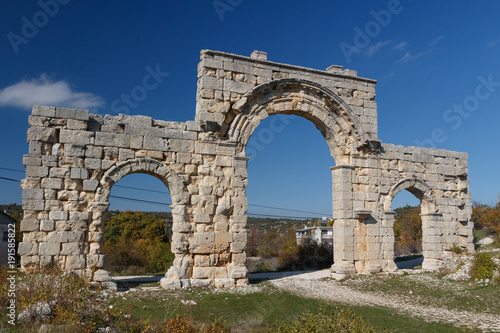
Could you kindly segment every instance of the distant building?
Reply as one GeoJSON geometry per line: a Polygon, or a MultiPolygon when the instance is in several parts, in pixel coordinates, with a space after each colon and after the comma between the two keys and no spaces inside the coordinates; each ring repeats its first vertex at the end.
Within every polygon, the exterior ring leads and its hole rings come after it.
{"type": "Polygon", "coordinates": [[[333,227],[320,226],[322,227],[307,227],[302,229],[296,230],[296,235],[297,245],[301,245],[303,241],[307,236],[319,244],[326,243],[333,246],[333,227]]]}
{"type": "Polygon", "coordinates": [[[19,222],[13,218],[5,212],[0,211],[0,265],[6,264],[7,262],[8,247],[9,231],[9,224],[15,224],[19,222]]]}

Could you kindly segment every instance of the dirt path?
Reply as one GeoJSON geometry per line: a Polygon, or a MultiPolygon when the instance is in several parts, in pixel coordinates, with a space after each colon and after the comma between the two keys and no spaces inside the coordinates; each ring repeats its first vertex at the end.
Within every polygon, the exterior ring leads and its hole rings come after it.
{"type": "Polygon", "coordinates": [[[500,332],[500,315],[496,315],[464,311],[456,310],[450,310],[438,307],[426,306],[418,304],[406,296],[389,296],[378,293],[366,292],[359,291],[343,285],[336,281],[330,280],[318,280],[325,272],[320,273],[285,277],[269,280],[273,285],[279,288],[302,296],[339,302],[352,305],[371,306],[379,306],[393,309],[398,312],[407,315],[420,318],[430,322],[443,322],[452,324],[458,326],[466,326],[470,328],[478,328],[484,331],[495,332],[500,332]]]}

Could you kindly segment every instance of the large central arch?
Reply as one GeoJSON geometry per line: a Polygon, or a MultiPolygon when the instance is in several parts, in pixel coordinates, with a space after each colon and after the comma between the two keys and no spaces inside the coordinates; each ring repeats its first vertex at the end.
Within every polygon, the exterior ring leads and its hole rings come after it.
{"type": "Polygon", "coordinates": [[[300,116],[312,121],[325,138],[329,147],[332,156],[338,165],[350,164],[349,156],[356,153],[369,138],[351,109],[339,96],[329,89],[313,82],[297,79],[281,79],[260,85],[243,95],[241,99],[233,105],[230,111],[226,116],[221,132],[222,135],[227,137],[229,141],[237,144],[236,153],[240,156],[244,156],[245,148],[251,136],[261,121],[272,115],[287,114],[300,116]]]}

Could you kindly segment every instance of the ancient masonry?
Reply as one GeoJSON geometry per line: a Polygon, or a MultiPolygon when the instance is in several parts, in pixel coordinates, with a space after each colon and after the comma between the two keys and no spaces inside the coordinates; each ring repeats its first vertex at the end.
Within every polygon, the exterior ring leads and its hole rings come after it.
{"type": "Polygon", "coordinates": [[[100,116],[84,110],[39,106],[35,106],[29,120],[30,127],[28,131],[29,153],[23,158],[27,177],[22,183],[24,218],[20,226],[24,236],[19,248],[22,269],[55,264],[67,271],[74,271],[95,281],[110,284],[103,251],[103,220],[109,205],[109,196],[113,185],[123,177],[132,173],[145,173],[157,177],[168,187],[172,198],[174,263],[160,283],[165,288],[217,286],[229,287],[248,283],[245,250],[247,239],[247,158],[245,149],[251,135],[262,120],[271,115],[290,114],[301,116],[313,122],[324,136],[337,166],[331,167],[334,228],[334,264],[331,269],[332,276],[339,278],[359,273],[395,270],[393,246],[394,242],[392,200],[399,191],[408,190],[421,200],[422,214],[424,269],[437,269],[454,245],[473,252],[471,212],[467,160],[467,154],[435,149],[397,146],[378,142],[375,91],[376,81],[359,77],[356,72],[334,65],[324,71],[270,62],[265,52],[255,51],[248,57],[207,50],[203,50],[198,68],[198,88],[195,120],[183,123],[159,120],[144,116],[100,116]]]}

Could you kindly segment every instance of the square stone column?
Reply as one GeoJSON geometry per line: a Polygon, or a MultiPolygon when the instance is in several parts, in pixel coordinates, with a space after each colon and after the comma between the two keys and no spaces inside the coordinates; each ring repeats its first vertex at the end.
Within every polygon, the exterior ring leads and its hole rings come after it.
{"type": "Polygon", "coordinates": [[[356,273],[354,262],[354,229],[356,221],[353,212],[353,202],[352,179],[355,167],[346,165],[336,166],[331,168],[332,172],[332,182],[333,186],[332,191],[333,217],[335,221],[333,226],[334,238],[334,263],[331,268],[331,277],[341,279],[356,273]]]}
{"type": "Polygon", "coordinates": [[[382,265],[382,271],[387,271],[392,272],[397,270],[397,267],[394,261],[394,246],[395,242],[394,227],[395,216],[396,212],[392,211],[387,212],[383,212],[382,217],[382,254],[383,258],[382,265]]]}
{"type": "Polygon", "coordinates": [[[443,218],[442,214],[434,213],[429,214],[421,214],[422,224],[422,246],[424,258],[422,266],[423,269],[436,270],[442,266],[443,246],[443,229],[442,231],[443,218]]]}

